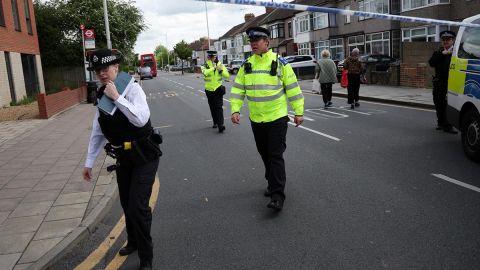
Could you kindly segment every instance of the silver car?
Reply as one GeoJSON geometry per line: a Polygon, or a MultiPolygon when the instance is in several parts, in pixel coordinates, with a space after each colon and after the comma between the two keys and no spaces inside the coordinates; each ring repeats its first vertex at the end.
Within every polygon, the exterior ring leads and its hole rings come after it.
{"type": "Polygon", "coordinates": [[[153,76],[151,72],[151,68],[147,66],[145,67],[140,67],[139,70],[140,79],[142,80],[146,78],[154,79],[153,78],[153,76]]]}

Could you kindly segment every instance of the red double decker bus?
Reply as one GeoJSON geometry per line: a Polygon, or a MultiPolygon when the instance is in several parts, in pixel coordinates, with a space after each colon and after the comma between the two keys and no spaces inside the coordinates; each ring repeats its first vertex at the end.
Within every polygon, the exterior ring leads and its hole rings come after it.
{"type": "Polygon", "coordinates": [[[140,66],[142,67],[146,67],[146,66],[150,67],[153,78],[157,76],[157,66],[154,54],[143,54],[141,55],[140,56],[140,66]]]}

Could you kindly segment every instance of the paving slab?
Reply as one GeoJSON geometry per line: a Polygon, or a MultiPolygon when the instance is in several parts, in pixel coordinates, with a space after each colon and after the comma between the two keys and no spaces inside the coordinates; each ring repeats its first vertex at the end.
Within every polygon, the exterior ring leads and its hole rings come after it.
{"type": "Polygon", "coordinates": [[[28,263],[24,264],[18,264],[12,269],[15,270],[25,270],[29,269],[32,264],[33,263],[28,263]]]}
{"type": "Polygon", "coordinates": [[[41,224],[45,216],[40,214],[39,216],[35,216],[15,218],[8,218],[0,227],[0,235],[5,235],[16,234],[20,233],[33,232],[37,231],[41,224]]]}
{"type": "Polygon", "coordinates": [[[61,181],[59,180],[65,181],[70,178],[72,174],[70,173],[58,173],[54,174],[48,174],[43,177],[41,181],[43,182],[54,181],[61,181]]]}
{"type": "Polygon", "coordinates": [[[91,192],[75,192],[77,193],[73,193],[63,194],[59,195],[57,199],[54,204],[54,206],[65,205],[71,204],[88,203],[91,197],[91,192]]]}
{"type": "Polygon", "coordinates": [[[60,193],[61,189],[52,189],[54,190],[35,191],[29,192],[23,200],[22,202],[25,203],[37,202],[48,201],[55,201],[58,197],[60,193]]]}
{"type": "Polygon", "coordinates": [[[27,233],[8,235],[1,235],[0,238],[0,254],[2,254],[23,253],[24,251],[27,247],[33,237],[35,233],[33,232],[29,232],[31,233],[27,233]]]}
{"type": "Polygon", "coordinates": [[[63,180],[61,181],[57,181],[39,182],[33,189],[33,191],[37,191],[52,190],[62,189],[65,186],[66,182],[67,181],[63,180]]]}
{"type": "Polygon", "coordinates": [[[8,217],[11,212],[12,211],[2,211],[4,212],[0,212],[0,225],[3,224],[3,223],[8,217]]]}
{"type": "Polygon", "coordinates": [[[51,238],[64,237],[80,224],[82,220],[81,218],[76,218],[72,219],[69,219],[43,222],[33,240],[39,240],[51,238]]]}
{"type": "Polygon", "coordinates": [[[22,200],[24,198],[13,198],[11,199],[0,199],[0,211],[4,212],[7,211],[11,211],[15,209],[22,200]]]}
{"type": "Polygon", "coordinates": [[[28,203],[23,203],[19,204],[15,210],[11,213],[9,217],[13,218],[17,217],[34,216],[39,215],[43,215],[47,214],[54,201],[46,201],[42,202],[28,203]]]}
{"type": "Polygon", "coordinates": [[[40,240],[32,241],[23,254],[20,260],[19,259],[19,263],[29,263],[37,261],[39,259],[64,238],[62,237],[58,237],[60,238],[55,238],[40,240]]]}
{"type": "Polygon", "coordinates": [[[2,270],[9,270],[13,269],[15,265],[19,259],[21,257],[22,253],[16,253],[14,254],[10,254],[0,255],[0,265],[2,270]]]}
{"type": "Polygon", "coordinates": [[[18,188],[12,189],[2,188],[0,191],[0,199],[18,198],[22,198],[26,196],[31,189],[32,188],[18,188]]]}
{"type": "Polygon", "coordinates": [[[109,186],[110,185],[96,185],[94,190],[92,196],[97,196],[104,195],[109,186]]]}
{"type": "Polygon", "coordinates": [[[4,187],[9,189],[20,188],[32,188],[40,181],[38,178],[28,179],[17,179],[13,178],[15,179],[10,180],[4,187]]]}
{"type": "Polygon", "coordinates": [[[83,218],[85,211],[87,207],[87,203],[83,203],[79,204],[73,204],[57,206],[52,207],[48,213],[45,219],[45,221],[49,221],[60,220],[76,218],[83,218]]]}

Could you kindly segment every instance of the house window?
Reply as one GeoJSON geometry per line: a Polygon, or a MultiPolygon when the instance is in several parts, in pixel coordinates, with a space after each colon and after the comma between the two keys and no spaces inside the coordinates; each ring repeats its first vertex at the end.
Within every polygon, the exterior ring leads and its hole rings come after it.
{"type": "Polygon", "coordinates": [[[28,0],[24,0],[24,4],[25,14],[27,28],[28,34],[32,35],[33,34],[32,29],[32,25],[29,6],[28,0]]]}
{"type": "Polygon", "coordinates": [[[230,49],[231,48],[235,48],[235,39],[232,39],[230,43],[231,45],[230,49]]]}
{"type": "Polygon", "coordinates": [[[226,41],[222,41],[221,45],[222,44],[221,46],[222,50],[226,50],[227,48],[227,42],[226,41]]]}
{"type": "MultiPolygon", "coordinates": [[[[480,46],[480,40],[474,37],[480,37],[480,28],[475,28],[467,27],[464,31],[461,40],[458,52],[458,57],[465,59],[480,59],[480,52],[478,49],[480,46]]],[[[478,19],[471,22],[475,24],[480,24],[480,19],[478,19]]]]}
{"type": "Polygon", "coordinates": [[[364,36],[362,35],[357,35],[359,36],[354,36],[348,37],[348,56],[354,48],[358,48],[360,52],[360,54],[364,54],[365,53],[365,49],[364,36]]]}
{"type": "MultiPolygon", "coordinates": [[[[381,13],[388,14],[389,12],[389,1],[387,0],[365,0],[359,2],[359,11],[369,12],[376,13],[381,13]]],[[[359,17],[359,20],[364,20],[367,18],[365,17],[359,17]]]]}
{"type": "Polygon", "coordinates": [[[314,43],[315,45],[315,58],[317,59],[321,59],[321,52],[325,49],[329,50],[329,41],[327,40],[323,41],[318,41],[314,43]]]}
{"type": "Polygon", "coordinates": [[[298,45],[298,55],[309,55],[311,54],[311,50],[310,43],[301,43],[299,44],[298,45]]]}
{"type": "Polygon", "coordinates": [[[339,38],[341,39],[334,39],[330,40],[330,46],[331,58],[334,60],[340,60],[344,59],[344,55],[343,39],[339,38]]]}
{"type": "Polygon", "coordinates": [[[3,5],[1,0],[0,3],[0,26],[5,26],[5,20],[3,10],[3,5]]]}
{"type": "Polygon", "coordinates": [[[288,22],[287,26],[288,24],[288,34],[291,39],[292,35],[292,23],[290,22],[288,22]]]}
{"type": "Polygon", "coordinates": [[[365,46],[366,50],[365,53],[368,54],[379,54],[390,55],[390,32],[385,32],[370,34],[366,34],[365,37],[365,46]]]}
{"type": "Polygon", "coordinates": [[[313,30],[326,28],[328,27],[328,14],[326,13],[321,13],[315,12],[313,15],[313,30]]]}
{"type": "Polygon", "coordinates": [[[275,38],[283,38],[285,37],[284,28],[284,24],[282,23],[280,24],[276,24],[269,27],[270,33],[270,38],[274,39],[275,38]]]}
{"type": "Polygon", "coordinates": [[[308,14],[297,18],[297,20],[295,21],[297,33],[302,33],[310,31],[310,15],[308,14]]]}
{"type": "MultiPolygon", "coordinates": [[[[426,27],[416,28],[406,29],[402,30],[402,41],[407,42],[427,42],[427,41],[431,42],[435,41],[435,38],[437,34],[436,31],[436,26],[429,26],[431,27],[426,27]]],[[[439,32],[446,30],[448,30],[448,26],[441,26],[439,27],[440,31],[439,32]]]]}
{"type": "Polygon", "coordinates": [[[402,5],[401,10],[402,12],[405,11],[420,8],[421,8],[434,5],[443,4],[448,4],[449,2],[449,0],[402,0],[402,5]]]}
{"type": "Polygon", "coordinates": [[[19,16],[17,2],[16,0],[11,0],[12,10],[13,17],[15,29],[17,31],[21,31],[19,16]]]}
{"type": "MultiPolygon", "coordinates": [[[[345,24],[351,23],[351,16],[349,15],[345,15],[345,24]]],[[[350,10],[350,5],[346,5],[348,6],[345,6],[345,10],[350,10]]]]}
{"type": "Polygon", "coordinates": [[[226,65],[228,64],[228,57],[229,56],[225,55],[222,57],[222,63],[226,65]]]}

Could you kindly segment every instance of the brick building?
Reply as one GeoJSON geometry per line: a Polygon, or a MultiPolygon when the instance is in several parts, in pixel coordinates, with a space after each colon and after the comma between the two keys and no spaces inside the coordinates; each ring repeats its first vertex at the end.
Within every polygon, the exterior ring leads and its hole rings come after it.
{"type": "Polygon", "coordinates": [[[35,21],[34,10],[32,0],[0,0],[0,106],[7,106],[12,102],[18,102],[27,96],[36,96],[39,92],[44,93],[45,91],[38,38],[35,21]]]}

